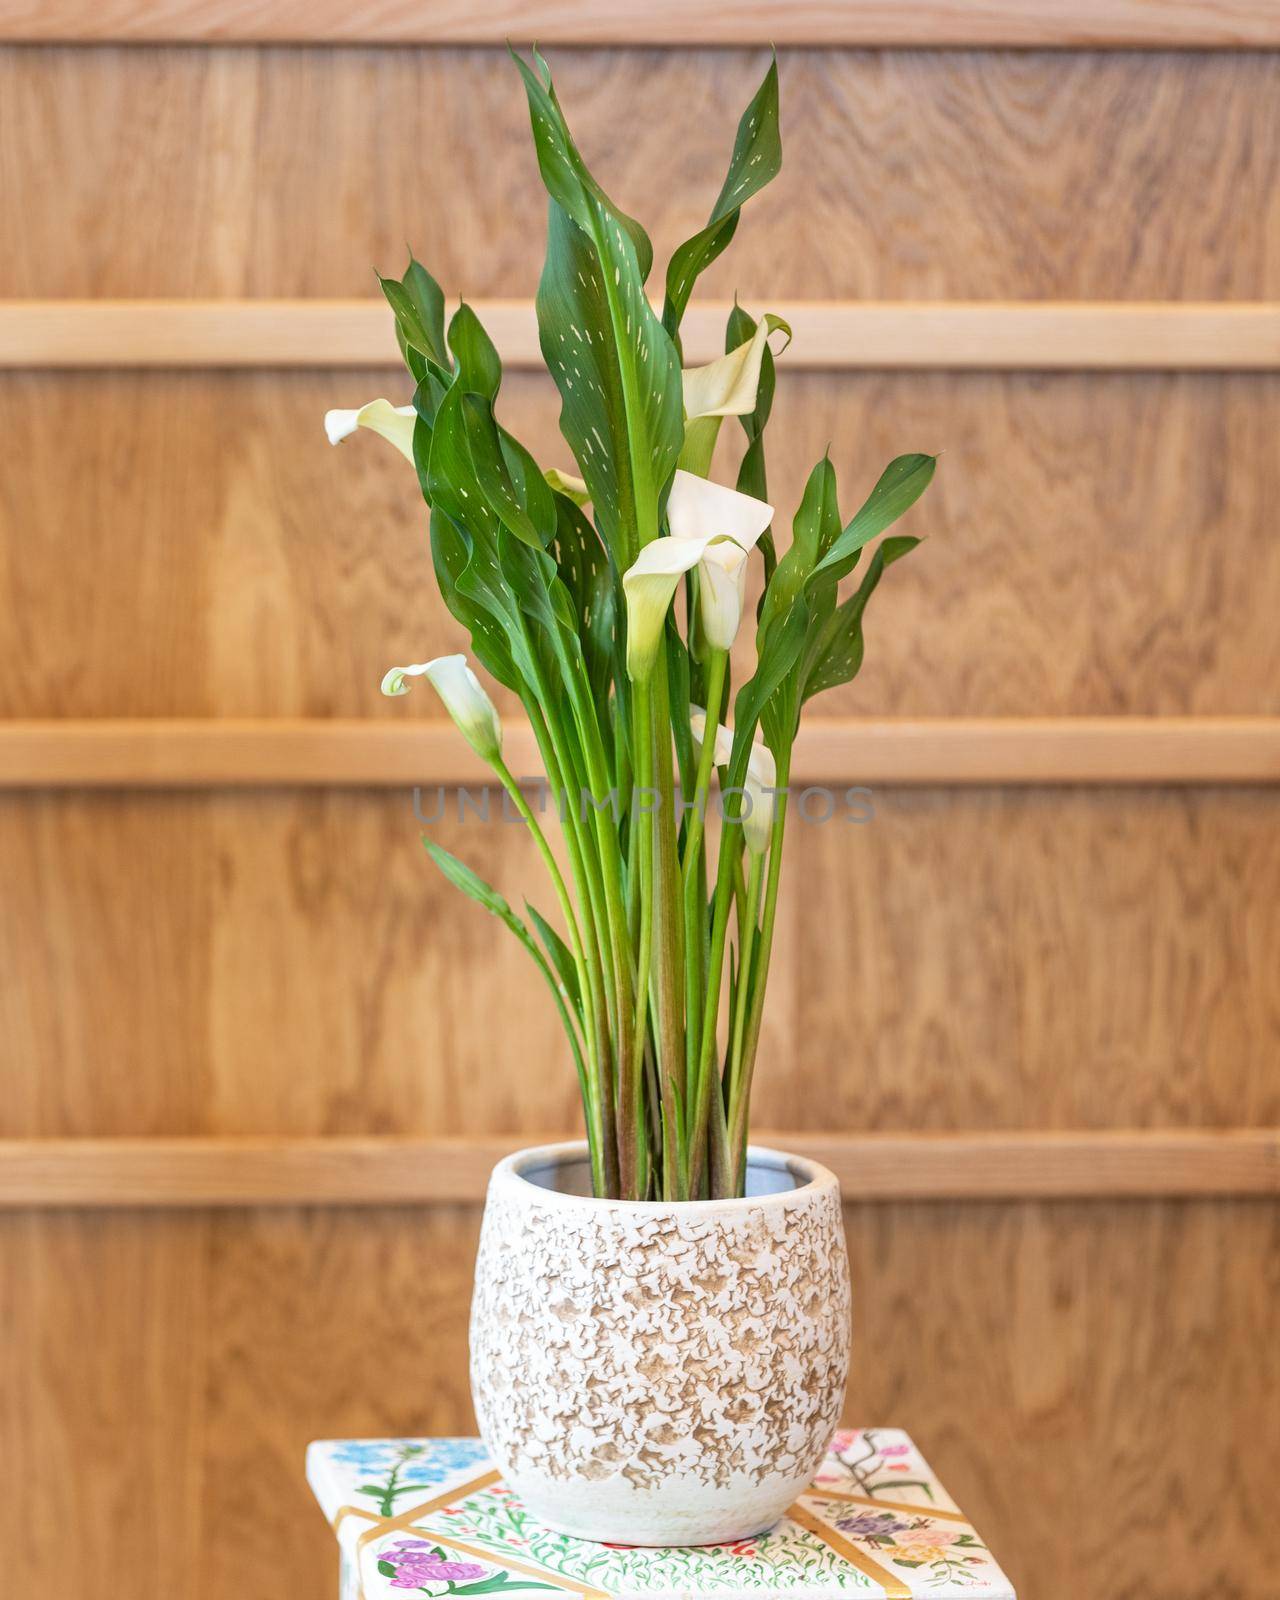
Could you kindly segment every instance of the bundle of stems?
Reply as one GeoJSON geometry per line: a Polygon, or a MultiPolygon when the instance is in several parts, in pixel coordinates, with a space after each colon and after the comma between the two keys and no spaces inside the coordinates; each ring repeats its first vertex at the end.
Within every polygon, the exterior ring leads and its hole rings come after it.
{"type": "Polygon", "coordinates": [[[561,398],[560,426],[577,471],[545,470],[496,418],[502,363],[475,313],[464,303],[446,324],[442,289],[414,258],[400,279],[381,279],[414,389],[412,405],[379,401],[325,418],[333,443],[362,427],[384,436],[411,462],[430,513],[430,547],[439,588],[483,669],[518,696],[536,737],[563,838],[559,855],[504,759],[499,715],[463,655],[445,656],[388,672],[383,692],[400,694],[425,675],[472,746],[489,763],[530,833],[549,875],[560,927],[526,903],[526,916],[431,838],[426,847],[446,877],[503,921],[527,950],[553,995],[577,1067],[596,1195],[675,1202],[743,1193],[751,1091],[776,925],[793,744],[805,701],[854,677],[863,661],[863,613],[885,569],[919,542],[907,536],[880,539],[856,584],[839,594],[867,546],[916,500],[932,478],[934,457],[918,453],[894,459],[850,521],[842,519],[829,455],[811,470],[784,554],[775,550],[763,447],[775,389],[773,343],[791,335],[778,316],[752,317],[734,302],[720,359],[682,371],[681,323],[697,278],[733,239],[742,206],[781,166],[776,62],[741,117],[727,175],[705,226],[672,255],[660,312],[645,293],[654,253],[644,230],[611,201],[588,170],[567,127],[544,60],[516,60],[528,98],[538,166],[549,197],[548,247],[536,302],[541,349],[561,398]],[[753,562],[762,574],[752,670],[735,687],[731,661],[753,562]],[[711,479],[721,425],[734,416],[743,430],[733,486],[711,479]]]}

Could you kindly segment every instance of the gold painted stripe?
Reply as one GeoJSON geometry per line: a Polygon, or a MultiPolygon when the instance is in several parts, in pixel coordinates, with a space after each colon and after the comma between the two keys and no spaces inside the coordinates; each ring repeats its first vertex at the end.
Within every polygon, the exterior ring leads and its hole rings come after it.
{"type": "Polygon", "coordinates": [[[831,1499],[876,1509],[919,1515],[933,1519],[953,1521],[972,1527],[968,1519],[961,1512],[925,1507],[909,1503],[875,1498],[816,1485],[806,1493],[805,1498],[814,1499],[831,1499]]]}
{"type": "Polygon", "coordinates": [[[888,1600],[912,1600],[912,1592],[906,1583],[875,1561],[797,1502],[787,1513],[789,1518],[819,1538],[828,1548],[879,1584],[888,1600]]]}

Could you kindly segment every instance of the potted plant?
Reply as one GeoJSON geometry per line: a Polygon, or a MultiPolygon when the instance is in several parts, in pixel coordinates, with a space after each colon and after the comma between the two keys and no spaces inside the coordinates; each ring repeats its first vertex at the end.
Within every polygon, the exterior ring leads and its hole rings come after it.
{"type": "Polygon", "coordinates": [[[571,138],[545,63],[520,61],[540,172],[550,199],[546,258],[536,301],[541,350],[561,398],[560,425],[577,470],[545,470],[497,419],[501,360],[475,313],[463,304],[446,325],[442,289],[417,261],[383,285],[415,392],[409,406],[382,400],[325,418],[333,442],[364,426],[391,441],[414,467],[428,508],[434,574],[481,667],[518,696],[536,736],[562,831],[564,869],[503,757],[499,715],[463,655],[391,670],[382,689],[393,696],[425,676],[521,815],[546,867],[560,925],[532,908],[521,918],[498,892],[428,837],[426,847],[443,874],[512,930],[547,983],[580,1081],[586,1140],[512,1155],[494,1171],[482,1230],[472,1320],[472,1386],[481,1433],[511,1485],[545,1523],[585,1537],[624,1543],[714,1543],[770,1525],[808,1482],[839,1418],[848,1357],[848,1279],[836,1180],[813,1162],[748,1145],[748,1114],[775,926],[792,750],[803,704],[860,670],[865,609],[885,570],[918,540],[884,537],[849,584],[862,554],[930,483],[935,459],[918,453],[893,460],[850,521],[842,518],[830,459],[812,468],[785,551],[775,550],[763,444],[775,392],[772,340],[791,333],[780,317],[731,310],[722,358],[683,369],[680,324],[698,276],[731,242],[743,203],[777,173],[781,159],[776,62],[742,116],[726,178],[706,226],[673,254],[660,311],[647,298],[651,242],[596,183],[571,138]],[[752,667],[735,689],[731,661],[753,564],[761,576],[752,667]],[[711,470],[721,425],[735,416],[744,435],[732,486],[711,470]]]}

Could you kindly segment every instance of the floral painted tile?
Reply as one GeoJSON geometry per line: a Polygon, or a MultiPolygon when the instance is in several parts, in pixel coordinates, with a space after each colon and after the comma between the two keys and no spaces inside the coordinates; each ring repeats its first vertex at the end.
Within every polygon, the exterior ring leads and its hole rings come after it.
{"type": "Polygon", "coordinates": [[[839,1432],[813,1486],[776,1527],[734,1545],[691,1549],[630,1548],[595,1544],[553,1532],[536,1523],[494,1469],[478,1441],[466,1439],[317,1442],[308,1449],[307,1476],[342,1549],[342,1600],[388,1600],[414,1593],[437,1597],[517,1594],[586,1600],[690,1600],[706,1595],[732,1600],[837,1600],[843,1596],[993,1600],[1013,1600],[1013,1589],[976,1533],[949,1497],[909,1438],[898,1430],[880,1429],[839,1432]]]}

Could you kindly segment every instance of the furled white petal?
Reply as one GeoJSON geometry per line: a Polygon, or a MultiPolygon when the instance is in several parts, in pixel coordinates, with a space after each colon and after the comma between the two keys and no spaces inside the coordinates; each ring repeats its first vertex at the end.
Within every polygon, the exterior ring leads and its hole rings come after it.
{"type": "Polygon", "coordinates": [[[698,564],[700,618],[706,640],[715,649],[728,650],[735,640],[744,609],[748,552],[731,539],[717,539],[708,543],[698,564]]]}
{"type": "Polygon", "coordinates": [[[655,661],[667,613],[681,576],[699,563],[710,538],[682,539],[661,536],[642,548],[636,560],[624,575],[623,584],[627,610],[627,672],[632,681],[641,681],[648,677],[655,661]]]}
{"type": "Polygon", "coordinates": [[[591,497],[585,480],[580,477],[564,472],[557,468],[545,470],[544,479],[553,490],[564,495],[580,507],[588,503],[591,497]]]}
{"type": "Polygon", "coordinates": [[[685,411],[688,420],[709,416],[743,415],[752,412],[756,405],[762,359],[769,332],[767,321],[762,317],[752,337],[734,350],[704,366],[687,369],[682,373],[685,411]]]}
{"type": "Polygon", "coordinates": [[[398,449],[413,464],[413,440],[417,413],[412,405],[396,407],[385,399],[379,398],[356,410],[329,410],[325,416],[325,429],[330,443],[336,445],[362,427],[379,434],[398,449]]]}
{"type": "MultiPolygon", "coordinates": [[[[724,726],[717,724],[715,738],[715,765],[726,766],[731,758],[732,746],[732,735],[724,726]]],[[[706,710],[694,704],[690,709],[690,723],[693,740],[700,752],[706,725],[706,710]]]]}
{"type": "Polygon", "coordinates": [[[487,761],[494,762],[501,753],[502,733],[499,716],[487,693],[467,663],[465,655],[457,654],[436,658],[429,662],[390,669],[382,679],[381,692],[389,697],[408,693],[407,679],[426,676],[436,690],[450,715],[473,749],[487,761]]]}
{"type": "Polygon", "coordinates": [[[773,520],[773,508],[764,502],[683,470],[676,470],[667,504],[667,517],[673,538],[729,537],[745,550],[752,549],[773,520]]]}
{"type": "MultiPolygon", "coordinates": [[[[751,745],[744,784],[745,796],[742,809],[746,814],[742,819],[745,843],[752,854],[761,855],[768,849],[774,813],[776,780],[776,761],[766,744],[757,739],[751,745]]],[[[717,725],[715,737],[715,761],[717,766],[728,766],[732,754],[733,736],[723,725],[717,725]]],[[[695,744],[700,750],[706,727],[706,713],[701,707],[692,706],[690,716],[691,732],[695,744]]]]}

